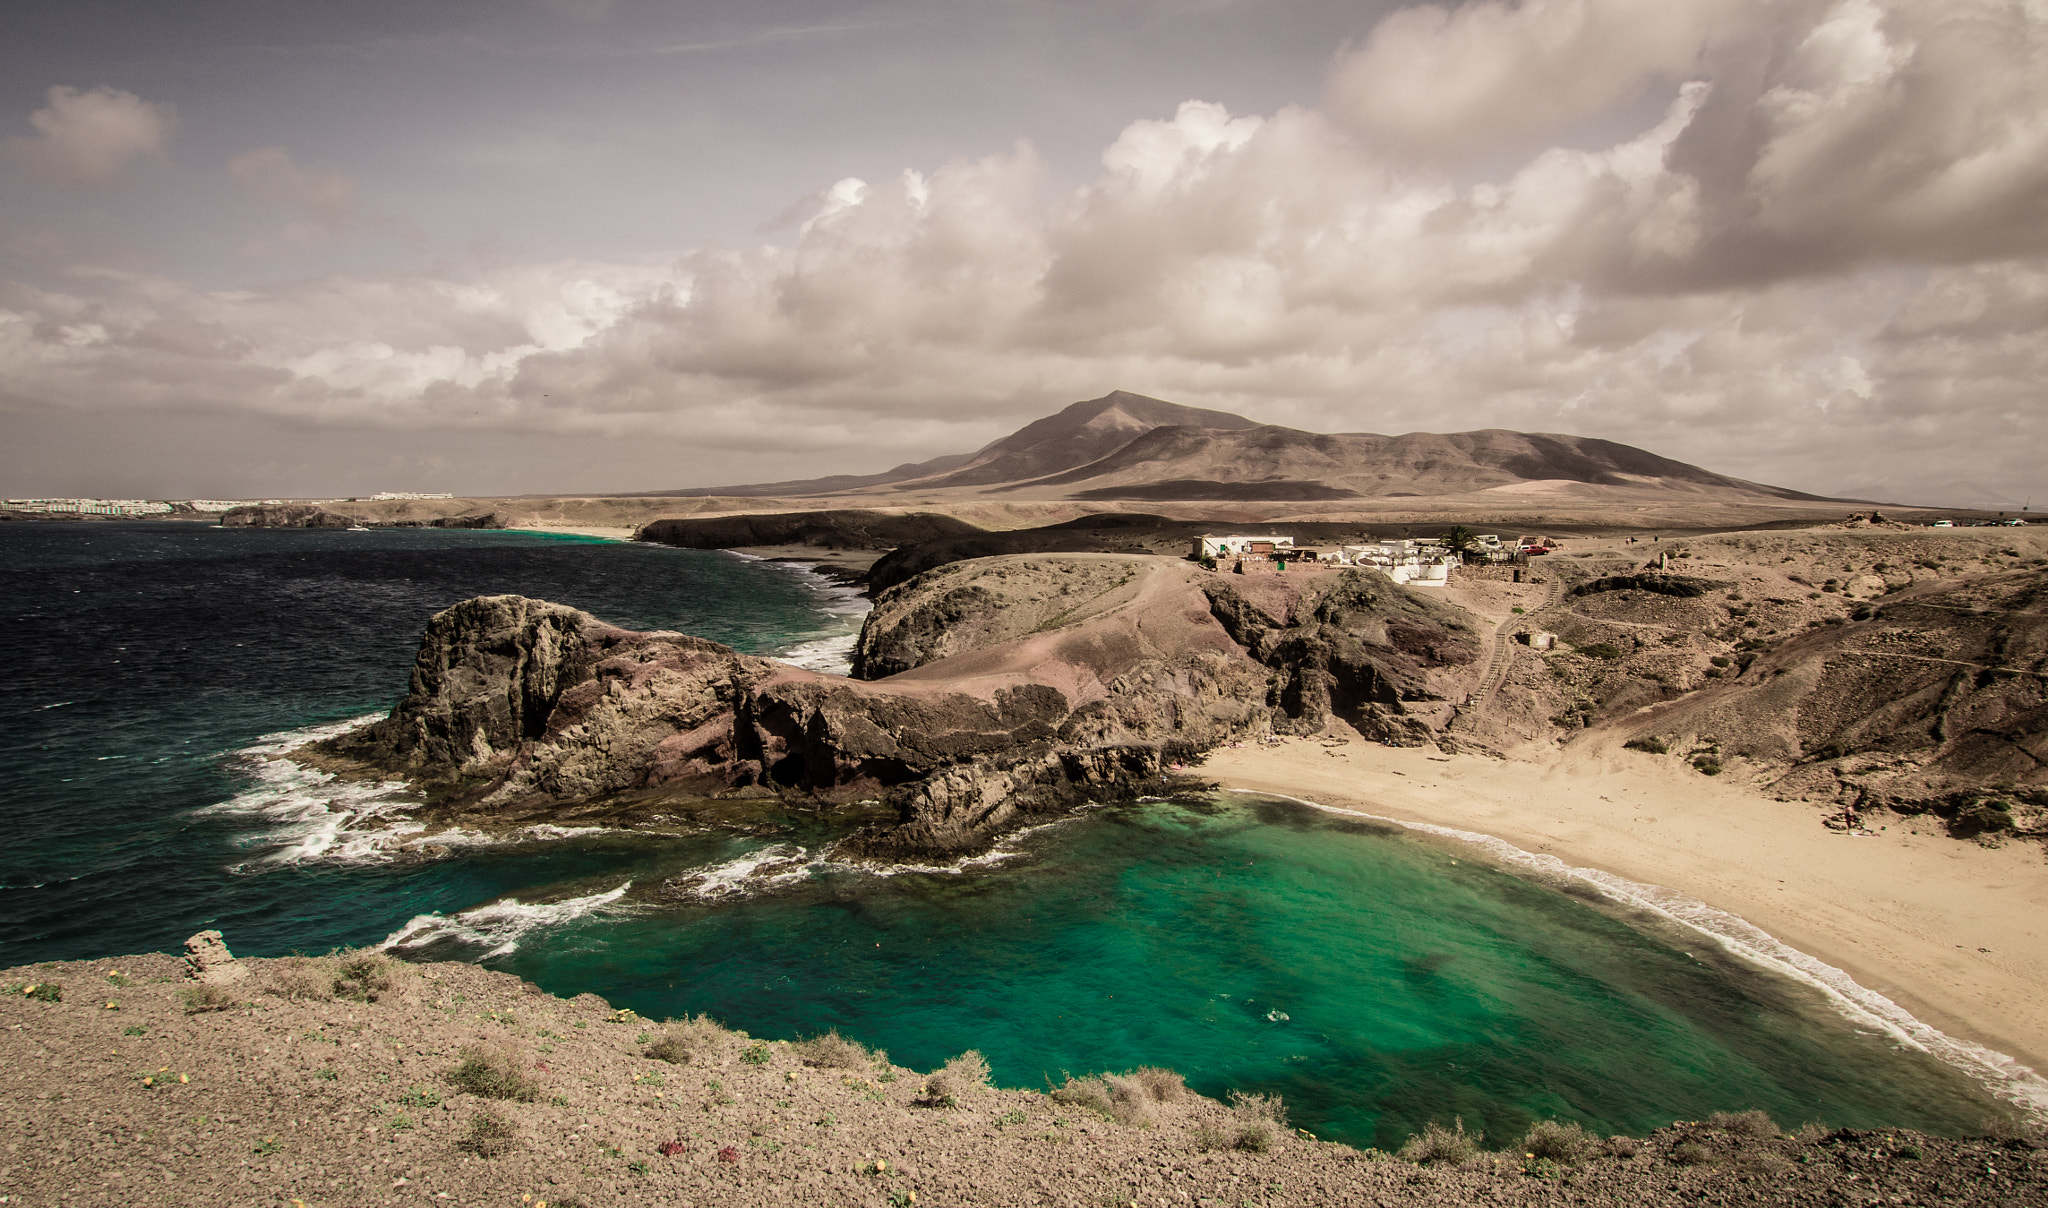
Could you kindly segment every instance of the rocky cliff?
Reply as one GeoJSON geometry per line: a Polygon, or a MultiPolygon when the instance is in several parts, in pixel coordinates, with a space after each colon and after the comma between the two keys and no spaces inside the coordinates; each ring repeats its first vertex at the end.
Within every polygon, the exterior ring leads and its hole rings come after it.
{"type": "Polygon", "coordinates": [[[1371,736],[1408,743],[1437,735],[1472,663],[1473,635],[1458,615],[1367,572],[1236,579],[1161,558],[1079,555],[988,560],[948,567],[885,594],[860,641],[864,680],[824,676],[679,634],[625,631],[570,607],[517,597],[478,597],[435,615],[423,637],[407,694],[388,718],[324,745],[315,756],[405,775],[434,789],[439,804],[472,820],[635,793],[721,797],[739,793],[831,803],[881,797],[894,807],[891,821],[858,834],[851,846],[872,853],[952,852],[980,847],[1027,815],[1064,810],[1086,798],[1170,789],[1174,768],[1209,747],[1274,731],[1308,732],[1341,717],[1371,736]]]}

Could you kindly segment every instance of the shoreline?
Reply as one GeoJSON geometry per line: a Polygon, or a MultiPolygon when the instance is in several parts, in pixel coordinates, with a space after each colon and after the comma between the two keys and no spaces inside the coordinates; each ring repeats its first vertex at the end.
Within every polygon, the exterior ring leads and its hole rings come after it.
{"type": "MultiPolygon", "coordinates": [[[[1566,751],[1538,764],[1360,743],[1329,747],[1298,738],[1281,746],[1226,748],[1212,752],[1199,771],[1227,790],[1260,792],[1393,821],[1466,844],[1489,838],[1527,855],[1516,872],[1577,876],[1623,902],[1632,897],[1612,877],[1703,904],[1796,954],[1850,981],[1851,995],[1823,986],[1838,1001],[1863,990],[1965,1051],[1939,1054],[1988,1086],[2000,1071],[2010,1100],[2048,1117],[2048,961],[2048,930],[2039,908],[2048,901],[2048,865],[2037,845],[2018,842],[1996,850],[1949,838],[1925,819],[1893,818],[1873,837],[1825,830],[1814,807],[1776,801],[1620,750],[1566,751]]],[[[1693,920],[1662,912],[1740,954],[1745,944],[1693,920]]],[[[1894,1020],[1889,1029],[1907,1043],[1920,1043],[1894,1020]]]]}

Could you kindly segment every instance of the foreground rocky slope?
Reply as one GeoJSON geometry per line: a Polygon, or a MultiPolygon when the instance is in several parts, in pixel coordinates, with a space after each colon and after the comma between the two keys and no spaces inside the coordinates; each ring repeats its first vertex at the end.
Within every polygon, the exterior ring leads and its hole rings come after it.
{"type": "Polygon", "coordinates": [[[1274,732],[1312,732],[1340,717],[1371,736],[1408,743],[1435,737],[1471,669],[1476,638],[1462,616],[1366,572],[1235,578],[1159,558],[1080,555],[986,560],[943,569],[884,595],[857,652],[866,682],[824,676],[678,634],[626,632],[565,606],[507,596],[472,599],[435,616],[422,642],[407,695],[388,718],[306,754],[334,768],[400,774],[435,789],[437,809],[468,826],[527,819],[608,796],[653,794],[665,806],[738,795],[831,805],[887,796],[894,822],[863,833],[854,846],[876,854],[975,850],[1026,815],[1062,810],[1093,796],[1169,790],[1172,767],[1215,745],[1274,732]]]}
{"type": "Polygon", "coordinates": [[[1496,1153],[1440,1137],[1406,1147],[1411,1160],[1321,1141],[1284,1126],[1284,1106],[1252,1099],[1233,1108],[1186,1092],[1170,1074],[1069,1080],[1046,1092],[989,1088],[969,1058],[924,1075],[847,1042],[767,1043],[704,1021],[665,1027],[586,994],[563,1001],[513,977],[464,964],[403,965],[370,954],[223,962],[217,949],[201,983],[177,958],[158,954],[0,970],[0,1101],[6,1113],[0,1192],[9,1204],[293,1204],[324,1208],[377,1204],[689,1205],[828,1204],[1515,1204],[1884,1203],[2032,1205],[2048,1203],[2048,1151],[2029,1133],[1965,1139],[1809,1127],[1787,1136],[1754,1113],[1674,1125],[1640,1141],[1539,1131],[1496,1153]]]}

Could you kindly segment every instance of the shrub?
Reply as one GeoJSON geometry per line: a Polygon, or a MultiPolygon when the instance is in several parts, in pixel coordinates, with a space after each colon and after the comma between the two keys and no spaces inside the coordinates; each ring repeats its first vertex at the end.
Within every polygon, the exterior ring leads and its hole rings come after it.
{"type": "Polygon", "coordinates": [[[1172,1070],[1147,1066],[1131,1071],[1128,1076],[1141,1084],[1150,1098],[1158,1102],[1174,1102],[1187,1093],[1183,1076],[1172,1070]]]}
{"type": "Polygon", "coordinates": [[[926,1078],[926,1102],[933,1105],[956,1106],[960,1099],[970,1094],[981,1094],[989,1089],[990,1069],[984,1057],[976,1050],[968,1050],[950,1060],[926,1078]]]}
{"type": "Polygon", "coordinates": [[[773,1054],[767,1043],[756,1041],[740,1053],[739,1059],[742,1063],[750,1065],[765,1065],[771,1062],[773,1054]]]}
{"type": "Polygon", "coordinates": [[[1606,1146],[1608,1152],[1619,1158],[1630,1158],[1635,1155],[1639,1147],[1639,1143],[1636,1138],[1625,1136],[1617,1136],[1607,1139],[1606,1146]]]}
{"type": "Polygon", "coordinates": [[[1418,1164],[1430,1164],[1442,1162],[1462,1163],[1479,1156],[1483,1133],[1467,1134],[1461,1117],[1454,1117],[1454,1127],[1447,1129],[1434,1120],[1427,1123],[1422,1133],[1410,1136],[1397,1153],[1398,1158],[1418,1164]]]}
{"type": "Polygon", "coordinates": [[[1670,747],[1666,741],[1654,735],[1646,735],[1628,741],[1624,745],[1625,749],[1635,750],[1656,755],[1668,754],[1670,747]]]}
{"type": "Polygon", "coordinates": [[[1228,1098],[1237,1131],[1233,1147],[1249,1152],[1264,1153],[1271,1149],[1287,1128],[1287,1115],[1283,1100],[1279,1095],[1251,1094],[1233,1090],[1228,1098]]]}
{"type": "Polygon", "coordinates": [[[1780,1135],[1780,1129],[1766,1112],[1759,1110],[1750,1110],[1741,1113],[1715,1112],[1703,1122],[1705,1127],[1732,1135],[1754,1139],[1769,1139],[1780,1135]]]}
{"type": "Polygon", "coordinates": [[[383,953],[370,949],[356,949],[338,952],[334,955],[335,967],[332,989],[334,996],[362,1002],[374,1002],[392,987],[390,961],[383,953]]]}
{"type": "Polygon", "coordinates": [[[462,1049],[460,1062],[446,1074],[447,1080],[459,1089],[483,1098],[531,1102],[539,1098],[539,1086],[533,1078],[523,1072],[516,1051],[502,1045],[475,1045],[462,1049]]]}
{"type": "Polygon", "coordinates": [[[220,986],[207,983],[199,983],[182,989],[179,994],[185,1013],[192,1014],[227,1010],[236,1005],[233,996],[220,986]]]}
{"type": "Polygon", "coordinates": [[[654,1040],[644,1051],[645,1056],[675,1064],[687,1064],[708,1059],[722,1047],[731,1035],[723,1026],[702,1014],[694,1017],[673,1018],[666,1022],[654,1040]]]}
{"type": "Polygon", "coordinates": [[[60,983],[46,981],[27,985],[22,990],[25,997],[32,1000],[53,1003],[61,1002],[62,990],[60,983]]]}
{"type": "Polygon", "coordinates": [[[1076,1077],[1069,1074],[1061,1085],[1049,1087],[1048,1096],[1055,1103],[1083,1108],[1107,1118],[1112,1118],[1112,1104],[1106,1084],[1099,1077],[1076,1077]]]}
{"type": "Polygon", "coordinates": [[[802,1061],[809,1066],[832,1069],[865,1069],[874,1062],[874,1057],[865,1045],[841,1036],[835,1028],[824,1034],[799,1041],[795,1046],[802,1061]]]}
{"type": "Polygon", "coordinates": [[[293,1000],[314,1000],[325,999],[331,996],[334,977],[323,970],[319,963],[305,956],[296,955],[282,959],[273,966],[267,989],[271,993],[293,1000]]]}
{"type": "Polygon", "coordinates": [[[1544,1120],[1532,1125],[1522,1140],[1522,1149],[1527,1156],[1570,1165],[1584,1160],[1600,1142],[1578,1123],[1544,1120]]]}
{"type": "Polygon", "coordinates": [[[1693,758],[1692,766],[1703,775],[1712,776],[1718,776],[1723,770],[1723,766],[1718,757],[1710,755],[1704,755],[1693,758]]]}
{"type": "Polygon", "coordinates": [[[1224,1150],[1232,1147],[1235,1140],[1234,1131],[1212,1122],[1203,1122],[1191,1130],[1191,1138],[1196,1148],[1202,1150],[1224,1150]]]}
{"type": "Polygon", "coordinates": [[[1691,1166],[1703,1164],[1711,1160],[1712,1154],[1703,1144],[1687,1141],[1674,1146],[1670,1152],[1670,1160],[1675,1164],[1691,1166]]]}
{"type": "Polygon", "coordinates": [[[494,1109],[485,1108],[471,1116],[457,1145],[461,1149],[484,1158],[496,1157],[510,1150],[516,1143],[517,1129],[512,1121],[494,1109]]]}

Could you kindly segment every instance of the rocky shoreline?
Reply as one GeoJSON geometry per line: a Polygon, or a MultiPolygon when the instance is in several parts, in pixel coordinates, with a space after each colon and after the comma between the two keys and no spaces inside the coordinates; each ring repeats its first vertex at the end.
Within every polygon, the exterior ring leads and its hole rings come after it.
{"type": "Polygon", "coordinates": [[[1751,1112],[1673,1124],[1644,1138],[1601,1138],[1543,1121],[1523,1137],[1480,1140],[1442,1123],[1393,1154],[1323,1141],[1287,1125],[1284,1104],[1258,1096],[1227,1104],[1190,1093],[1170,1071],[1093,1072],[1036,1090],[995,1089],[972,1053],[923,1074],[835,1036],[793,1042],[761,1040],[702,1019],[660,1024],[586,993],[565,1001],[511,976],[460,963],[409,965],[371,952],[235,961],[215,933],[202,933],[187,960],[155,954],[0,970],[0,1078],[14,1139],[0,1169],[6,1203],[83,1205],[281,1203],[318,1207],[367,1204],[736,1205],[782,1202],[863,1205],[1216,1204],[1541,1205],[1626,1202],[1651,1208],[1704,1203],[2048,1204],[2048,1146],[2029,1130],[1953,1139],[1902,1130],[1793,1129],[1751,1112]]]}

